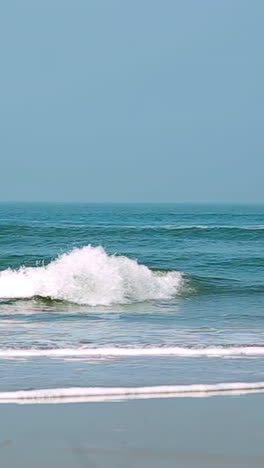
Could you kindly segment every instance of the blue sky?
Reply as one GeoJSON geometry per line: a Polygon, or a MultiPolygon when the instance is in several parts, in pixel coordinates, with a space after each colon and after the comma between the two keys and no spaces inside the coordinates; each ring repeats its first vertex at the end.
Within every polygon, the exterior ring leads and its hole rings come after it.
{"type": "Polygon", "coordinates": [[[0,20],[1,90],[1,127],[0,150],[1,159],[0,200],[119,202],[264,202],[264,144],[263,140],[264,78],[263,41],[264,2],[260,0],[132,0],[13,0],[2,2],[0,20]]]}

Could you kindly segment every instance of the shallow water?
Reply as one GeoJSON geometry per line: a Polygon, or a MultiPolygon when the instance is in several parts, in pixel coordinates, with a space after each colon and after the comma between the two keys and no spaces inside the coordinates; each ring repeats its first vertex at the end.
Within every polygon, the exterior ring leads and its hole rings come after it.
{"type": "Polygon", "coordinates": [[[168,205],[0,204],[0,391],[77,386],[118,386],[172,385],[229,382],[258,382],[263,380],[264,328],[263,300],[264,296],[264,206],[168,205]],[[168,347],[173,348],[170,355],[163,354],[168,347]]]}

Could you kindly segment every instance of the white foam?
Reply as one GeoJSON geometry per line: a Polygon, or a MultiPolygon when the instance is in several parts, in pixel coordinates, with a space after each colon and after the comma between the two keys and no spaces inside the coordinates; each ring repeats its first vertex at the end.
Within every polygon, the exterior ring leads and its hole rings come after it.
{"type": "Polygon", "coordinates": [[[117,347],[87,348],[68,348],[46,349],[4,349],[0,350],[0,359],[13,358],[55,357],[79,357],[86,358],[137,357],[167,356],[184,357],[224,357],[247,356],[260,356],[264,355],[264,346],[240,346],[238,347],[216,347],[198,348],[176,347],[136,347],[130,348],[126,347],[122,348],[117,347]]]}
{"type": "Polygon", "coordinates": [[[78,387],[64,388],[28,390],[24,391],[23,390],[10,392],[0,392],[0,403],[63,403],[87,401],[100,401],[123,400],[141,398],[195,397],[204,397],[214,395],[238,395],[250,393],[264,392],[264,382],[244,383],[236,382],[234,383],[206,384],[153,386],[143,387],[88,387],[82,388],[78,387]]]}
{"type": "Polygon", "coordinates": [[[164,273],[151,271],[148,267],[139,264],[135,261],[123,256],[108,255],[102,247],[93,247],[89,245],[62,255],[46,266],[36,267],[23,267],[18,270],[8,269],[0,273],[0,298],[30,298],[35,296],[48,297],[53,299],[64,300],[80,304],[85,304],[93,306],[100,305],[121,304],[139,301],[161,299],[168,299],[176,294],[182,282],[182,275],[178,272],[170,272],[164,273]]]}

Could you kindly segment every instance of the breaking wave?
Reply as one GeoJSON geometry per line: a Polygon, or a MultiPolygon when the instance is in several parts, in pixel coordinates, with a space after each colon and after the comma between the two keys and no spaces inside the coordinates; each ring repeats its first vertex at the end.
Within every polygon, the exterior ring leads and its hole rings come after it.
{"type": "Polygon", "coordinates": [[[0,272],[0,299],[8,299],[31,298],[37,296],[94,306],[99,305],[122,304],[146,300],[169,299],[177,293],[183,281],[181,273],[177,272],[155,272],[131,259],[124,256],[108,255],[102,247],[93,247],[89,245],[82,248],[77,248],[60,256],[46,266],[32,267],[22,267],[17,270],[8,269],[0,272]]]}

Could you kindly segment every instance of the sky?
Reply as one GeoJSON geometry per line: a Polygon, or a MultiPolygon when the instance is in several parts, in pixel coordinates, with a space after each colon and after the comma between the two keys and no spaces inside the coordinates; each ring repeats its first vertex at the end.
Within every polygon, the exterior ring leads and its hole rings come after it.
{"type": "Polygon", "coordinates": [[[197,202],[264,203],[264,134],[263,130],[264,84],[264,4],[262,0],[2,0],[0,11],[0,57],[1,63],[0,86],[0,201],[153,202],[197,202]]]}

